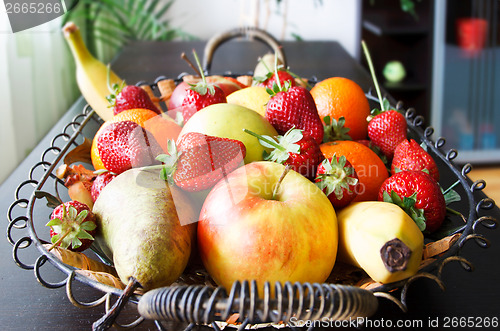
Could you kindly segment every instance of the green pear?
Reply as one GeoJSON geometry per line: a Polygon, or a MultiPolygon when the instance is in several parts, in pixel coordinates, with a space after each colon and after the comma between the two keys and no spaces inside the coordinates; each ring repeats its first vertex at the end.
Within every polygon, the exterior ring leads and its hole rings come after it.
{"type": "Polygon", "coordinates": [[[98,231],[96,243],[101,246],[102,250],[108,253],[122,282],[127,284],[130,277],[134,277],[145,291],[155,288],[169,285],[178,279],[186,267],[195,243],[195,231],[198,218],[190,201],[180,189],[170,185],[159,177],[159,170],[149,170],[131,169],[119,175],[104,187],[94,205],[93,210],[98,222],[98,231]]]}
{"type": "Polygon", "coordinates": [[[263,147],[255,137],[244,132],[243,129],[247,129],[261,135],[276,136],[277,133],[273,126],[261,115],[255,111],[245,107],[233,104],[223,103],[208,106],[195,113],[187,122],[179,135],[179,139],[183,135],[189,132],[198,132],[208,135],[239,140],[246,146],[246,156],[244,160],[245,164],[255,161],[259,161],[263,160],[263,151],[271,152],[270,150],[263,147]]]}

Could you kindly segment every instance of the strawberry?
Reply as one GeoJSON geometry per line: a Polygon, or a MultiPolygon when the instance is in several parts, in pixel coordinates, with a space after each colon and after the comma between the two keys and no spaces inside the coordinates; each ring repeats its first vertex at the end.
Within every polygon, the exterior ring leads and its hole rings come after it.
{"type": "Polygon", "coordinates": [[[435,162],[431,155],[422,148],[415,140],[411,139],[409,141],[405,139],[397,146],[394,153],[394,157],[392,161],[391,168],[392,174],[402,170],[412,170],[419,171],[426,170],[437,183],[439,180],[439,171],[435,162]]]}
{"type": "Polygon", "coordinates": [[[446,205],[444,196],[438,183],[428,174],[422,171],[405,170],[394,174],[383,182],[377,200],[394,203],[401,207],[407,214],[411,216],[422,231],[433,232],[437,230],[441,225],[446,215],[446,205]]]}
{"type": "Polygon", "coordinates": [[[395,110],[388,110],[380,112],[376,110],[371,114],[374,115],[368,123],[368,135],[370,139],[375,145],[379,147],[382,152],[389,160],[393,157],[396,146],[407,137],[407,123],[404,115],[395,110]]]}
{"type": "Polygon", "coordinates": [[[119,121],[107,125],[99,136],[97,142],[97,146],[99,154],[105,168],[115,174],[119,174],[133,167],[144,166],[154,163],[156,156],[161,153],[162,149],[154,138],[148,131],[141,127],[137,123],[130,121],[119,121]]]}
{"type": "Polygon", "coordinates": [[[194,132],[190,132],[180,137],[178,144],[179,152],[171,140],[169,144],[169,155],[162,154],[157,159],[164,163],[164,168],[162,171],[162,178],[175,182],[176,185],[189,192],[195,192],[204,190],[210,188],[232,171],[241,165],[246,154],[246,148],[242,142],[234,139],[216,137],[194,132]]]}
{"type": "Polygon", "coordinates": [[[274,126],[278,133],[282,135],[292,128],[300,129],[312,136],[317,144],[321,144],[324,133],[323,124],[318,114],[315,102],[311,94],[305,87],[295,86],[290,87],[286,81],[284,86],[274,85],[272,90],[268,88],[267,90],[271,97],[267,105],[265,116],[268,121],[274,126]]]}
{"type": "Polygon", "coordinates": [[[255,77],[254,79],[257,83],[258,86],[261,86],[272,89],[278,78],[282,86],[288,81],[290,86],[295,86],[297,85],[293,76],[286,70],[280,69],[282,70],[278,70],[275,72],[269,71],[266,76],[260,77],[255,77]]]}
{"type": "Polygon", "coordinates": [[[103,188],[113,179],[116,177],[116,174],[107,171],[97,175],[91,186],[91,192],[92,200],[95,202],[103,188]]]}
{"type": "Polygon", "coordinates": [[[88,206],[77,201],[70,201],[56,207],[53,211],[50,217],[50,221],[45,225],[50,226],[51,241],[55,247],[56,246],[80,252],[86,249],[92,244],[96,230],[96,219],[94,215],[90,210],[88,206]]]}
{"type": "Polygon", "coordinates": [[[115,89],[115,94],[108,96],[108,100],[113,107],[113,114],[115,115],[125,110],[139,108],[149,109],[161,115],[161,110],[158,109],[149,96],[145,90],[140,87],[133,85],[127,85],[121,89],[119,88],[115,89]]]}
{"type": "Polygon", "coordinates": [[[222,89],[217,86],[213,84],[209,84],[204,80],[195,85],[190,83],[190,88],[186,90],[186,93],[182,103],[181,108],[182,113],[184,122],[186,122],[198,111],[210,105],[218,103],[227,103],[226,97],[222,89]]]}
{"type": "Polygon", "coordinates": [[[356,197],[359,184],[358,177],[354,168],[348,160],[343,155],[340,157],[335,156],[324,160],[318,167],[315,180],[316,184],[327,196],[335,208],[342,208],[346,206],[356,197]]]}
{"type": "Polygon", "coordinates": [[[185,96],[181,105],[181,110],[184,123],[185,123],[198,111],[210,105],[220,103],[227,103],[226,96],[223,90],[213,83],[208,83],[201,66],[197,53],[193,49],[193,54],[202,80],[196,84],[189,84],[190,88],[186,90],[185,96]]]}
{"type": "Polygon", "coordinates": [[[283,136],[279,135],[275,138],[268,136],[262,136],[245,129],[246,132],[256,137],[263,146],[273,150],[269,153],[265,154],[264,159],[286,165],[290,165],[292,169],[310,179],[314,179],[317,167],[324,158],[318,144],[312,136],[302,130],[292,128],[286,132],[283,136]]]}

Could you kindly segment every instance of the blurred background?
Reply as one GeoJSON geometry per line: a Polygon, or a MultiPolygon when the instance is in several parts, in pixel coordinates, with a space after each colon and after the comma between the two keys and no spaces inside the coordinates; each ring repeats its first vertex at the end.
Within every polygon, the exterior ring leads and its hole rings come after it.
{"type": "Polygon", "coordinates": [[[266,30],[280,40],[334,40],[339,42],[349,54],[366,66],[366,62],[360,53],[360,42],[363,38],[369,46],[378,76],[385,90],[408,107],[413,107],[424,116],[426,124],[434,126],[437,136],[447,137],[447,147],[459,150],[459,161],[487,166],[484,171],[500,179],[500,135],[496,128],[500,127],[500,100],[499,0],[215,0],[205,1],[193,0],[59,0],[67,10],[66,14],[36,27],[13,33],[8,19],[6,4],[13,1],[3,1],[0,10],[0,128],[1,145],[0,181],[1,183],[80,95],[75,79],[75,68],[73,60],[61,33],[61,27],[68,20],[76,21],[80,27],[90,51],[103,62],[110,62],[127,42],[134,40],[205,40],[222,31],[241,26],[254,26],[266,30]]]}

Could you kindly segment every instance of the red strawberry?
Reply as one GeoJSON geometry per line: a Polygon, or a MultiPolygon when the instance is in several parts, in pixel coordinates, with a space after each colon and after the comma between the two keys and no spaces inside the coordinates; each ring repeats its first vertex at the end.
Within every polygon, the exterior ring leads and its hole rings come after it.
{"type": "Polygon", "coordinates": [[[264,159],[291,166],[291,169],[310,179],[314,179],[317,168],[324,158],[318,143],[307,133],[301,130],[292,128],[286,132],[283,136],[276,136],[277,142],[274,137],[266,136],[262,136],[248,130],[246,132],[258,138],[260,143],[265,147],[272,149],[271,153],[265,155],[264,159]]]}
{"type": "Polygon", "coordinates": [[[405,139],[397,146],[394,153],[394,157],[392,161],[391,168],[392,173],[395,173],[401,170],[413,170],[418,171],[427,170],[430,175],[438,182],[439,180],[439,171],[435,162],[431,155],[424,150],[415,140],[411,139],[409,141],[405,139]]]}
{"type": "Polygon", "coordinates": [[[208,83],[202,69],[197,53],[193,49],[193,54],[197,64],[201,78],[201,81],[196,84],[189,84],[190,88],[186,90],[185,96],[181,105],[181,110],[183,117],[184,123],[188,121],[196,112],[210,105],[220,103],[227,103],[226,96],[223,90],[213,83],[208,83]]]}
{"type": "Polygon", "coordinates": [[[333,158],[325,159],[318,167],[315,182],[318,187],[323,190],[335,208],[342,208],[348,205],[357,195],[357,191],[359,183],[357,174],[354,168],[348,160],[343,155],[340,157],[334,156],[333,158]]]}
{"type": "Polygon", "coordinates": [[[150,164],[155,163],[155,157],[163,151],[156,140],[148,131],[141,127],[137,123],[130,121],[119,121],[107,125],[99,136],[97,142],[97,146],[99,154],[105,168],[115,174],[119,174],[133,167],[145,166],[150,164]]]}
{"type": "Polygon", "coordinates": [[[92,184],[91,188],[91,192],[92,200],[95,202],[103,188],[113,179],[116,177],[116,174],[109,172],[103,172],[105,173],[100,173],[95,179],[92,184]]]}
{"type": "Polygon", "coordinates": [[[422,231],[433,232],[437,230],[441,225],[446,215],[446,205],[444,197],[440,187],[436,181],[428,174],[422,171],[416,171],[406,170],[397,173],[385,180],[380,189],[378,199],[380,201],[391,202],[400,206],[407,214],[411,216],[422,231]]]}
{"type": "Polygon", "coordinates": [[[388,110],[380,113],[371,119],[368,125],[368,136],[373,143],[380,148],[382,152],[388,159],[392,159],[396,146],[407,137],[407,123],[404,115],[395,110],[388,110]]]}
{"type": "Polygon", "coordinates": [[[289,87],[286,82],[285,85],[277,87],[274,91],[267,90],[272,95],[267,105],[265,116],[268,121],[274,126],[278,133],[282,135],[292,128],[300,129],[312,136],[319,145],[322,141],[324,133],[323,124],[318,114],[315,102],[309,91],[305,88],[298,86],[289,87]]]}
{"type": "MultiPolygon", "coordinates": [[[[272,89],[273,89],[274,84],[277,84],[277,81],[276,72],[271,72],[270,70],[266,76],[262,77],[257,77],[255,78],[258,83],[257,85],[272,89]]],[[[277,73],[280,83],[281,87],[282,86],[288,81],[290,86],[295,86],[297,85],[294,78],[288,71],[284,70],[278,70],[277,73]]]]}
{"type": "Polygon", "coordinates": [[[172,178],[176,185],[187,191],[194,192],[201,191],[210,188],[227,175],[241,165],[246,154],[246,148],[242,142],[237,140],[210,136],[195,132],[191,132],[182,136],[179,140],[179,153],[172,142],[169,146],[169,151],[170,155],[162,155],[157,159],[164,163],[164,170],[162,176],[165,179],[172,178]]]}
{"type": "Polygon", "coordinates": [[[46,225],[51,227],[50,234],[53,245],[69,249],[75,251],[82,251],[86,249],[92,244],[96,230],[95,216],[90,210],[88,206],[77,201],[70,201],[56,207],[52,213],[50,219],[51,219],[46,225]]]}
{"type": "Polygon", "coordinates": [[[226,97],[222,89],[217,86],[213,84],[209,84],[204,81],[202,81],[197,84],[192,86],[187,90],[181,106],[182,113],[184,122],[186,122],[198,111],[210,105],[220,103],[227,103],[226,97]]]}
{"type": "Polygon", "coordinates": [[[117,97],[111,96],[107,98],[113,106],[113,114],[115,115],[125,110],[139,108],[149,109],[161,115],[161,112],[152,101],[146,91],[140,87],[133,85],[128,85],[119,90],[115,91],[117,97]]]}

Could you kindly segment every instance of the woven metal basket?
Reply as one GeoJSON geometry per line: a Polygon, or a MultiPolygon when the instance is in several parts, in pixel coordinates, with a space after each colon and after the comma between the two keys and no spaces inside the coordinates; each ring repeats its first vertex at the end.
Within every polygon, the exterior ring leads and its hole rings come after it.
{"type": "MultiPolygon", "coordinates": [[[[83,142],[85,138],[91,139],[102,122],[89,106],[85,106],[81,113],[65,126],[60,134],[56,135],[41,156],[40,162],[33,165],[24,181],[15,190],[15,199],[8,211],[7,239],[13,245],[13,259],[20,268],[34,271],[35,277],[46,288],[66,287],[69,301],[76,306],[82,308],[106,305],[107,314],[95,324],[96,329],[104,329],[112,325],[125,304],[136,305],[141,317],[129,324],[119,326],[132,328],[138,325],[145,319],[154,319],[159,330],[164,328],[163,321],[176,321],[184,323],[185,330],[189,330],[198,325],[207,325],[215,330],[230,317],[238,314],[238,323],[234,326],[242,330],[249,325],[286,325],[292,329],[300,329],[289,322],[293,318],[300,320],[342,320],[373,315],[377,309],[379,296],[392,300],[405,310],[407,290],[414,280],[423,277],[434,279],[442,288],[441,273],[444,266],[451,261],[457,261],[466,269],[470,270],[473,265],[459,254],[466,241],[473,240],[482,247],[489,247],[489,241],[476,231],[478,227],[495,228],[498,222],[484,211],[494,208],[494,201],[488,198],[475,200],[475,192],[486,187],[483,179],[472,183],[467,176],[473,166],[467,164],[460,168],[453,163],[457,155],[457,150],[444,151],[445,139],[440,137],[432,141],[433,131],[432,127],[423,127],[424,119],[411,108],[405,111],[410,137],[427,146],[428,150],[437,162],[447,182],[441,184],[446,187],[458,181],[457,191],[463,199],[458,208],[465,218],[465,223],[460,219],[450,221],[459,235],[458,240],[443,254],[424,267],[413,277],[394,283],[375,286],[367,290],[356,286],[330,283],[318,284],[303,283],[265,284],[264,297],[259,297],[255,282],[236,282],[230,291],[214,286],[208,274],[203,269],[184,274],[175,285],[150,291],[143,295],[138,294],[129,289],[122,290],[96,281],[78,272],[78,269],[65,264],[46,249],[48,234],[40,230],[47,221],[49,212],[39,192],[47,192],[58,197],[63,201],[68,201],[67,191],[62,180],[55,175],[55,171],[70,150],[83,142]],[[76,280],[103,293],[102,297],[92,302],[83,302],[77,299],[72,286],[76,280]],[[67,276],[60,281],[52,282],[45,279],[41,270],[46,261],[67,276]],[[35,263],[23,263],[22,251],[34,245],[39,253],[35,263]],[[111,303],[113,297],[119,297],[112,308],[111,303]],[[394,293],[400,294],[397,298],[394,293]]],[[[248,33],[242,30],[219,36],[210,45],[212,54],[219,45],[227,40],[248,33]]],[[[209,72],[212,55],[204,55],[210,60],[205,65],[205,70],[209,72]]],[[[154,92],[158,92],[156,82],[150,85],[154,92]]],[[[369,91],[366,96],[373,102],[374,98],[369,91]]],[[[402,111],[402,103],[395,106],[402,111]]],[[[272,43],[271,48],[276,48],[277,44],[272,43]]]]}

